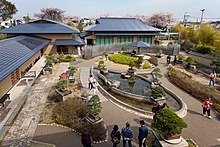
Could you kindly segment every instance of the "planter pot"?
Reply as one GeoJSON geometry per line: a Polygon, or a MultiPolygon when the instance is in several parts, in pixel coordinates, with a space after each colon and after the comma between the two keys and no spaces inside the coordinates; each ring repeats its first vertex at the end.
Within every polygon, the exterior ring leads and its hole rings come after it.
{"type": "Polygon", "coordinates": [[[128,69],[127,72],[128,75],[135,75],[137,73],[135,71],[137,70],[133,69],[128,69]]]}
{"type": "Polygon", "coordinates": [[[101,69],[100,72],[102,74],[107,74],[108,72],[108,70],[106,69],[101,69]]]}
{"type": "Polygon", "coordinates": [[[169,140],[180,139],[181,135],[179,134],[175,134],[177,135],[163,135],[166,140],[169,140]]]}

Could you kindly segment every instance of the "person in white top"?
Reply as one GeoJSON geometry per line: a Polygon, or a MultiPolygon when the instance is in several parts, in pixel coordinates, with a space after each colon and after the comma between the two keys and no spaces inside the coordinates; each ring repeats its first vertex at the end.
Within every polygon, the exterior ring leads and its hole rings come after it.
{"type": "Polygon", "coordinates": [[[97,94],[97,90],[98,84],[96,80],[97,79],[94,79],[92,84],[93,88],[93,94],[96,95],[97,94]]]}

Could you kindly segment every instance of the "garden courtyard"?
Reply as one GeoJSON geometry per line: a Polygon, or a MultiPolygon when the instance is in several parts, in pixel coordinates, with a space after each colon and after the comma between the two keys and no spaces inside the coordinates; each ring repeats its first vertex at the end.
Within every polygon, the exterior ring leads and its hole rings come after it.
{"type": "MultiPolygon", "coordinates": [[[[60,125],[54,125],[55,121],[50,118],[50,107],[57,108],[57,115],[62,105],[57,106],[49,105],[48,109],[48,95],[51,89],[59,80],[59,76],[69,68],[67,67],[73,66],[78,69],[76,76],[75,88],[71,95],[76,97],[80,95],[79,87],[88,88],[88,79],[91,67],[97,67],[101,57],[100,56],[89,60],[85,60],[78,58],[74,62],[60,63],[54,65],[52,74],[40,76],[37,80],[30,95],[28,96],[27,101],[5,138],[2,144],[8,146],[12,145],[23,146],[50,146],[55,145],[56,147],[80,146],[80,136],[76,132],[80,131],[74,131],[68,128],[70,125],[66,124],[67,128],[60,125]],[[44,112],[46,107],[48,111],[44,112]]],[[[193,97],[193,92],[189,94],[172,83],[171,82],[167,75],[167,69],[166,58],[164,55],[162,58],[158,58],[158,68],[160,69],[162,77],[158,80],[166,87],[171,90],[183,100],[187,107],[187,114],[183,119],[187,124],[187,128],[184,128],[182,132],[182,136],[187,139],[193,139],[198,146],[211,146],[216,147],[220,145],[220,134],[219,136],[220,129],[219,118],[214,111],[210,112],[214,119],[208,119],[202,115],[202,103],[193,97]]],[[[132,142],[133,146],[138,146],[137,134],[138,135],[139,120],[143,119],[147,122],[147,126],[151,131],[152,116],[146,116],[138,115],[119,105],[106,97],[98,91],[97,94],[100,98],[102,110],[99,115],[103,120],[104,124],[107,128],[107,134],[104,134],[104,140],[108,142],[96,143],[93,145],[99,147],[107,146],[105,147],[112,146],[112,142],[110,140],[109,135],[114,125],[117,124],[120,129],[125,126],[125,122],[130,122],[134,135],[132,142]]],[[[192,77],[193,81],[199,82],[203,85],[207,87],[209,79],[200,75],[196,75],[176,66],[176,70],[183,71],[187,76],[192,77]]],[[[107,69],[115,70],[119,70],[122,72],[126,71],[129,67],[128,65],[121,65],[108,60],[109,61],[104,61],[107,69]]],[[[154,70],[151,68],[147,69],[142,69],[138,72],[149,71],[147,72],[154,70]]],[[[72,122],[76,124],[80,122],[72,122]]],[[[149,138],[153,136],[149,134],[149,138]]]]}

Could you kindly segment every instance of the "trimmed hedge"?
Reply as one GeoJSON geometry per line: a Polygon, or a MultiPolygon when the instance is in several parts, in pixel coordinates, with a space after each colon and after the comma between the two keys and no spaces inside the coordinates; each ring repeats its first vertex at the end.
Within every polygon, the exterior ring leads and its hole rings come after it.
{"type": "Polygon", "coordinates": [[[206,99],[211,96],[213,101],[213,108],[219,112],[220,112],[220,92],[215,90],[215,87],[211,87],[211,89],[208,85],[208,79],[207,82],[207,86],[200,83],[200,82],[192,80],[192,77],[178,70],[173,69],[175,68],[170,67],[168,70],[167,74],[169,78],[170,81],[187,92],[188,93],[195,97],[202,102],[206,99]]]}
{"type": "Polygon", "coordinates": [[[137,64],[138,58],[134,57],[130,57],[126,55],[122,54],[113,54],[109,56],[109,60],[115,62],[116,63],[129,65],[131,61],[132,63],[132,60],[135,64],[136,62],[137,64]]]}

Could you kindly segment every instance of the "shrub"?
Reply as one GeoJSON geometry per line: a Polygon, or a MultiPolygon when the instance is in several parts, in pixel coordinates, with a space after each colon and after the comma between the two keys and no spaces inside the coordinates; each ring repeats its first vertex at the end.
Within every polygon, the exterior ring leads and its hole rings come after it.
{"type": "Polygon", "coordinates": [[[61,88],[59,89],[64,89],[68,88],[69,82],[67,79],[63,79],[65,80],[60,80],[60,81],[56,83],[56,87],[61,88]]]}
{"type": "Polygon", "coordinates": [[[123,54],[113,54],[109,56],[109,60],[110,60],[116,63],[129,65],[132,60],[135,64],[138,60],[138,58],[132,57],[127,56],[123,54]]]}
{"type": "Polygon", "coordinates": [[[52,117],[55,123],[70,127],[70,128],[74,129],[78,132],[82,132],[83,129],[86,128],[88,129],[92,136],[94,141],[99,141],[105,139],[106,135],[106,130],[103,124],[104,123],[100,123],[93,125],[85,121],[84,117],[85,117],[87,113],[86,104],[82,100],[75,98],[70,98],[66,100],[66,101],[58,103],[54,108],[52,113],[52,117]]]}
{"type": "Polygon", "coordinates": [[[61,56],[59,57],[59,61],[62,62],[70,62],[75,61],[75,59],[74,55],[70,54],[65,54],[67,55],[61,56]]]}
{"type": "Polygon", "coordinates": [[[152,67],[148,64],[150,63],[144,62],[143,69],[147,69],[152,67]]]}
{"type": "Polygon", "coordinates": [[[185,58],[186,57],[182,54],[178,54],[178,60],[184,60],[185,58]]]}
{"type": "Polygon", "coordinates": [[[152,64],[156,66],[158,66],[158,60],[155,56],[151,56],[151,57],[148,61],[152,64]]]}
{"type": "Polygon", "coordinates": [[[186,63],[191,64],[193,64],[195,62],[192,56],[188,56],[186,60],[185,59],[186,63]]]}
{"type": "Polygon", "coordinates": [[[193,50],[194,44],[190,41],[183,41],[185,42],[181,43],[181,49],[186,50],[193,50]]]}
{"type": "Polygon", "coordinates": [[[165,96],[165,92],[162,87],[157,86],[157,87],[152,88],[152,96],[156,99],[159,97],[165,96]]]}
{"type": "Polygon", "coordinates": [[[100,99],[98,95],[96,95],[92,96],[92,97],[88,102],[87,104],[88,110],[91,114],[95,116],[99,114],[100,113],[102,108],[101,105],[100,99]]]}
{"type": "Polygon", "coordinates": [[[194,49],[196,52],[203,54],[208,54],[213,55],[214,54],[214,50],[215,50],[212,46],[208,45],[205,45],[199,44],[195,46],[194,49]]]}
{"type": "Polygon", "coordinates": [[[181,118],[174,112],[170,109],[168,108],[164,108],[156,115],[154,121],[151,125],[152,129],[156,131],[161,134],[166,135],[174,135],[181,134],[182,130],[182,129],[187,127],[187,125],[183,120],[182,118],[181,118]]]}

